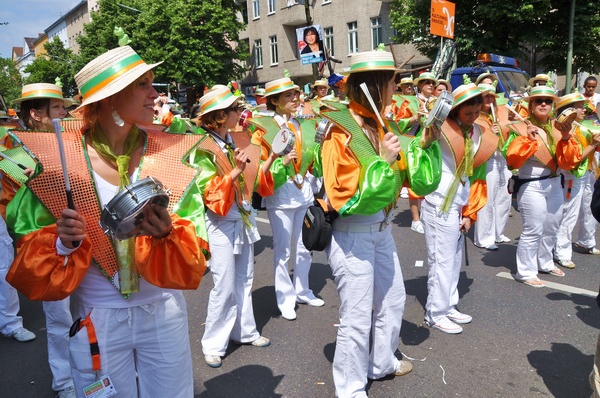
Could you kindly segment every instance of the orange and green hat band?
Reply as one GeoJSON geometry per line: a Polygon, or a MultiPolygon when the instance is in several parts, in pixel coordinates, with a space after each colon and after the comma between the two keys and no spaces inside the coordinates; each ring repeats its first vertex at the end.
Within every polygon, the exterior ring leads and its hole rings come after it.
{"type": "Polygon", "coordinates": [[[365,71],[380,70],[395,70],[396,68],[393,60],[380,60],[376,61],[371,61],[356,63],[351,66],[350,73],[365,71]]]}
{"type": "Polygon", "coordinates": [[[294,89],[296,89],[296,87],[292,81],[288,81],[280,84],[269,87],[265,92],[266,95],[274,94],[274,93],[286,91],[294,89]]]}
{"type": "Polygon", "coordinates": [[[220,105],[224,102],[229,100],[233,100],[232,103],[238,98],[229,91],[227,91],[208,101],[202,106],[201,112],[204,114],[209,112],[216,108],[217,109],[222,109],[224,108],[218,108],[219,104],[220,105]]]}
{"type": "Polygon", "coordinates": [[[474,86],[454,97],[454,105],[459,104],[465,101],[471,97],[475,97],[477,95],[481,94],[481,92],[477,86],[474,86]]]}
{"type": "Polygon", "coordinates": [[[26,100],[40,98],[50,98],[63,99],[62,93],[60,90],[44,89],[36,89],[22,93],[21,100],[26,100]]]}
{"type": "Polygon", "coordinates": [[[128,57],[113,65],[109,68],[103,71],[82,85],[80,92],[84,99],[94,94],[127,72],[139,65],[145,63],[137,53],[128,57]]]}
{"type": "Polygon", "coordinates": [[[531,90],[530,97],[537,96],[544,96],[555,97],[555,93],[553,89],[549,87],[545,86],[536,86],[531,90]]]}

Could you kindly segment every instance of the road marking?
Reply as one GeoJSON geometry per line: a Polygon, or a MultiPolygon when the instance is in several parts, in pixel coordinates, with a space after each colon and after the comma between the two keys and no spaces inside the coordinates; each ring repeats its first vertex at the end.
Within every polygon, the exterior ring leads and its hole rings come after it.
{"type": "MultiPolygon", "coordinates": [[[[546,282],[546,287],[565,292],[570,293],[579,294],[595,298],[598,294],[598,292],[579,288],[563,284],[547,281],[546,282]]],[[[507,272],[499,272],[496,276],[507,279],[514,280],[513,275],[507,272]]]]}
{"type": "Polygon", "coordinates": [[[424,262],[422,260],[419,260],[415,261],[415,267],[423,267],[424,262]]]}
{"type": "Polygon", "coordinates": [[[256,221],[264,223],[269,224],[269,220],[267,219],[262,218],[258,217],[255,217],[255,219],[256,221]]]}

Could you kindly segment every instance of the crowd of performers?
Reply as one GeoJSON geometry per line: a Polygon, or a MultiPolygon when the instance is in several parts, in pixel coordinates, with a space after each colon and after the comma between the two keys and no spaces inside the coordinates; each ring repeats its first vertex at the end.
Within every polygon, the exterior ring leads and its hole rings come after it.
{"type": "Polygon", "coordinates": [[[324,306],[308,285],[312,256],[301,239],[304,216],[319,194],[326,212],[333,215],[331,243],[325,249],[340,300],[339,325],[332,371],[337,397],[365,397],[367,380],[412,372],[412,362],[396,357],[406,294],[391,221],[399,196],[409,197],[413,231],[424,234],[429,268],[424,322],[433,329],[452,334],[460,333],[473,317],[459,311],[457,287],[467,231],[474,227],[474,243],[491,251],[511,240],[504,235],[514,191],[524,227],[517,247],[515,280],[536,288],[546,285],[539,275],[564,276],[563,268],[575,268],[571,255],[574,227],[579,226],[575,243],[591,254],[599,254],[594,238],[596,225],[589,208],[597,164],[596,149],[600,142],[596,107],[600,101],[594,77],[586,80],[586,92],[557,97],[544,74],[532,78],[529,95],[513,105],[496,92],[496,75],[486,73],[455,88],[427,71],[415,79],[401,78],[390,52],[372,51],[355,54],[348,72],[315,82],[309,99],[301,101],[301,89],[287,77],[268,82],[260,92],[265,105],[239,122],[244,103],[240,95],[224,85],[215,85],[200,98],[195,117],[189,120],[173,117],[152,85],[154,64],[146,64],[129,45],[99,55],[74,76],[81,95],[72,118],[57,126],[52,120],[64,118],[74,101],[63,97],[60,86],[44,83],[23,86],[19,119],[0,114],[5,133],[0,165],[3,174],[0,228],[3,243],[0,270],[0,333],[25,342],[36,337],[22,325],[16,288],[31,299],[44,301],[53,389],[62,397],[79,396],[100,387],[123,397],[154,396],[193,397],[194,388],[186,305],[182,290],[197,288],[208,267],[213,280],[201,344],[207,366],[220,367],[230,341],[262,348],[271,342],[257,330],[252,303],[254,243],[259,240],[252,194],[261,195],[273,234],[273,269],[276,303],[283,319],[296,320],[296,305],[324,306]],[[138,196],[150,195],[143,207],[132,210],[126,206],[138,196]],[[331,82],[343,98],[327,94],[331,82]],[[157,105],[162,117],[154,123],[157,105]]]}

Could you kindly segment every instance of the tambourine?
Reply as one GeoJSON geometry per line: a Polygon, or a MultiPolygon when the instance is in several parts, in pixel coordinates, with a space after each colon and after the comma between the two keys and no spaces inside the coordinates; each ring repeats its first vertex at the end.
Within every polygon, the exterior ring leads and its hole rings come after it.
{"type": "Polygon", "coordinates": [[[271,147],[274,153],[279,156],[284,156],[291,152],[294,147],[295,143],[295,136],[293,132],[287,128],[282,128],[274,137],[271,147]]]}
{"type": "Polygon", "coordinates": [[[577,110],[574,108],[570,107],[565,109],[557,116],[556,121],[557,122],[561,124],[565,123],[566,124],[571,124],[576,120],[577,116],[577,110]]]}
{"type": "Polygon", "coordinates": [[[317,128],[315,134],[315,142],[321,144],[326,137],[332,124],[329,120],[328,120],[324,118],[318,123],[317,128]]]}
{"type": "Polygon", "coordinates": [[[239,119],[238,124],[243,127],[246,128],[248,124],[248,118],[249,120],[252,116],[252,112],[248,109],[244,109],[241,113],[239,119]]]}
{"type": "Polygon", "coordinates": [[[454,101],[454,97],[450,92],[446,91],[442,91],[442,92],[435,102],[432,109],[429,113],[424,125],[425,129],[433,125],[437,126],[439,129],[446,119],[452,107],[454,101]]]}
{"type": "Polygon", "coordinates": [[[119,240],[122,240],[145,234],[140,225],[144,218],[143,209],[152,204],[157,204],[165,208],[168,206],[170,191],[164,187],[161,182],[151,177],[147,177],[127,186],[114,197],[104,208],[102,212],[99,224],[106,234],[119,240]]]}

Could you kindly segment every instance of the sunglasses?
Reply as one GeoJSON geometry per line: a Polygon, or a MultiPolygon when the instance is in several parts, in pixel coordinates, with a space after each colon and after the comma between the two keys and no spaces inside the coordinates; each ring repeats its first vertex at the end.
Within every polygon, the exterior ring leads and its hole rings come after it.
{"type": "Polygon", "coordinates": [[[240,108],[239,106],[234,106],[236,107],[232,107],[228,109],[228,111],[233,112],[237,112],[241,109],[240,108]]]}
{"type": "Polygon", "coordinates": [[[434,85],[435,82],[431,80],[424,80],[423,83],[425,85],[434,85]]]}
{"type": "Polygon", "coordinates": [[[536,105],[540,105],[543,103],[547,105],[551,105],[554,101],[553,99],[549,98],[541,99],[543,98],[537,98],[533,100],[536,105]]]}

